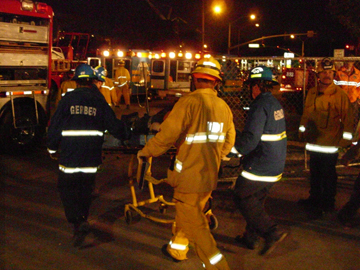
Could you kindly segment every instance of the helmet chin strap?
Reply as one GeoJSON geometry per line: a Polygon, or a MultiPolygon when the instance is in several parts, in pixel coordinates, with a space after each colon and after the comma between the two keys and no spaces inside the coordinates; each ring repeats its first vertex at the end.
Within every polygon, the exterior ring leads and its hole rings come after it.
{"type": "Polygon", "coordinates": [[[196,86],[195,85],[193,76],[191,76],[190,83],[190,92],[192,92],[196,90],[196,86]]]}

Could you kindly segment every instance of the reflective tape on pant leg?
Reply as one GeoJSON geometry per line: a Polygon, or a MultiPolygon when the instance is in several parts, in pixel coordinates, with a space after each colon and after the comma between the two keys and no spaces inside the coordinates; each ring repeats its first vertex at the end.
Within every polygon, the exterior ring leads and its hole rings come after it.
{"type": "Polygon", "coordinates": [[[213,265],[217,264],[223,257],[224,256],[220,253],[219,253],[215,255],[209,259],[210,263],[213,265]]]}
{"type": "Polygon", "coordinates": [[[180,244],[174,243],[171,241],[170,240],[169,244],[172,249],[181,250],[186,250],[187,246],[187,245],[180,244]]]}

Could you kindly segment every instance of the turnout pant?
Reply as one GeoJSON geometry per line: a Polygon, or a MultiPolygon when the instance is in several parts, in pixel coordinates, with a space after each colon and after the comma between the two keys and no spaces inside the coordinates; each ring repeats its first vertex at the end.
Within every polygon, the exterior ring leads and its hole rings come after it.
{"type": "Polygon", "coordinates": [[[126,105],[130,105],[130,90],[128,85],[123,85],[125,86],[117,87],[116,86],[116,91],[118,100],[117,101],[117,105],[120,105],[121,99],[122,94],[124,96],[124,100],[126,105]]]}
{"type": "Polygon", "coordinates": [[[273,231],[277,230],[277,225],[265,211],[264,202],[268,195],[270,189],[275,183],[263,182],[249,180],[239,175],[236,182],[234,192],[234,200],[237,207],[240,211],[246,221],[246,232],[249,236],[253,236],[257,235],[261,237],[264,237],[273,231]]]}
{"type": "Polygon", "coordinates": [[[337,184],[337,178],[336,165],[338,158],[338,153],[331,154],[327,153],[310,152],[310,198],[319,206],[325,210],[329,209],[334,208],[337,184]]]}
{"type": "Polygon", "coordinates": [[[61,171],[60,170],[58,180],[58,188],[65,213],[68,222],[74,224],[79,224],[84,221],[86,221],[88,217],[92,199],[92,194],[94,187],[96,175],[95,173],[77,173],[67,174],[61,171]]]}
{"type": "Polygon", "coordinates": [[[180,260],[186,259],[189,241],[194,244],[195,250],[198,256],[203,263],[206,269],[215,270],[227,270],[229,267],[225,258],[220,252],[210,231],[208,221],[203,211],[204,207],[212,192],[200,193],[182,193],[175,191],[174,194],[176,213],[175,219],[176,227],[174,234],[167,248],[167,250],[173,258],[180,260]]]}

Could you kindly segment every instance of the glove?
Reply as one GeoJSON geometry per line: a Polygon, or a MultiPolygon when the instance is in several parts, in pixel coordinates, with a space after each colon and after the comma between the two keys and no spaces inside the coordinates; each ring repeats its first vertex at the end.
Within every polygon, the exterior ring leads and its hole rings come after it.
{"type": "Polygon", "coordinates": [[[349,149],[346,152],[341,158],[340,161],[341,164],[345,166],[348,166],[351,161],[357,158],[359,154],[359,149],[360,147],[359,142],[357,145],[353,146],[349,149]]]}
{"type": "Polygon", "coordinates": [[[50,154],[50,158],[54,160],[58,160],[58,156],[57,153],[52,153],[54,154],[50,154]]]}
{"type": "Polygon", "coordinates": [[[137,157],[139,164],[143,162],[144,159],[147,159],[147,157],[143,152],[142,150],[139,150],[137,154],[137,157]]]}

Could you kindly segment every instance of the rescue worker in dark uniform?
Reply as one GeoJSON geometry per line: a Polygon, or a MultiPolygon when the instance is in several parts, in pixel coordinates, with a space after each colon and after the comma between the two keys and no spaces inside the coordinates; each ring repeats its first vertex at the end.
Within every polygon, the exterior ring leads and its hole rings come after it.
{"type": "Polygon", "coordinates": [[[287,143],[286,126],[283,108],[270,91],[278,83],[274,78],[270,68],[263,66],[259,66],[252,69],[246,83],[249,84],[253,101],[250,107],[247,120],[243,131],[237,133],[235,148],[243,158],[242,162],[243,166],[243,170],[237,180],[235,185],[234,194],[235,203],[246,221],[246,232],[241,236],[237,236],[236,240],[250,249],[255,249],[260,237],[264,238],[265,242],[264,247],[260,250],[260,255],[264,255],[270,253],[276,245],[286,237],[287,233],[279,230],[277,225],[269,216],[266,212],[264,206],[264,202],[268,195],[270,189],[275,183],[281,179],[285,164],[287,143]]]}
{"type": "Polygon", "coordinates": [[[54,115],[51,119],[48,131],[48,151],[53,158],[55,153],[59,152],[59,168],[58,187],[66,218],[74,227],[74,246],[80,245],[90,228],[87,220],[91,203],[96,173],[102,162],[102,146],[104,139],[104,131],[107,130],[116,138],[123,140],[127,138],[128,132],[124,122],[116,118],[115,114],[105,100],[99,89],[102,83],[98,78],[94,70],[89,65],[81,64],[76,68],[73,80],[76,81],[77,87],[74,91],[66,93],[59,103],[56,111],[54,115]]]}
{"type": "Polygon", "coordinates": [[[220,75],[220,63],[212,58],[199,60],[191,75],[193,87],[191,93],[179,99],[168,116],[160,126],[160,131],[153,138],[148,141],[143,149],[138,152],[138,157],[155,157],[165,153],[173,144],[178,148],[173,168],[168,171],[168,182],[174,189],[174,199],[176,211],[174,234],[169,243],[163,250],[177,260],[185,260],[188,249],[189,241],[193,243],[197,254],[203,263],[205,268],[211,270],[215,269],[224,270],[229,269],[226,259],[219,250],[211,233],[207,219],[203,211],[206,203],[211,195],[212,191],[216,189],[218,175],[221,159],[229,153],[235,141],[235,131],[232,113],[228,105],[217,96],[216,88],[222,79],[220,75]]]}

